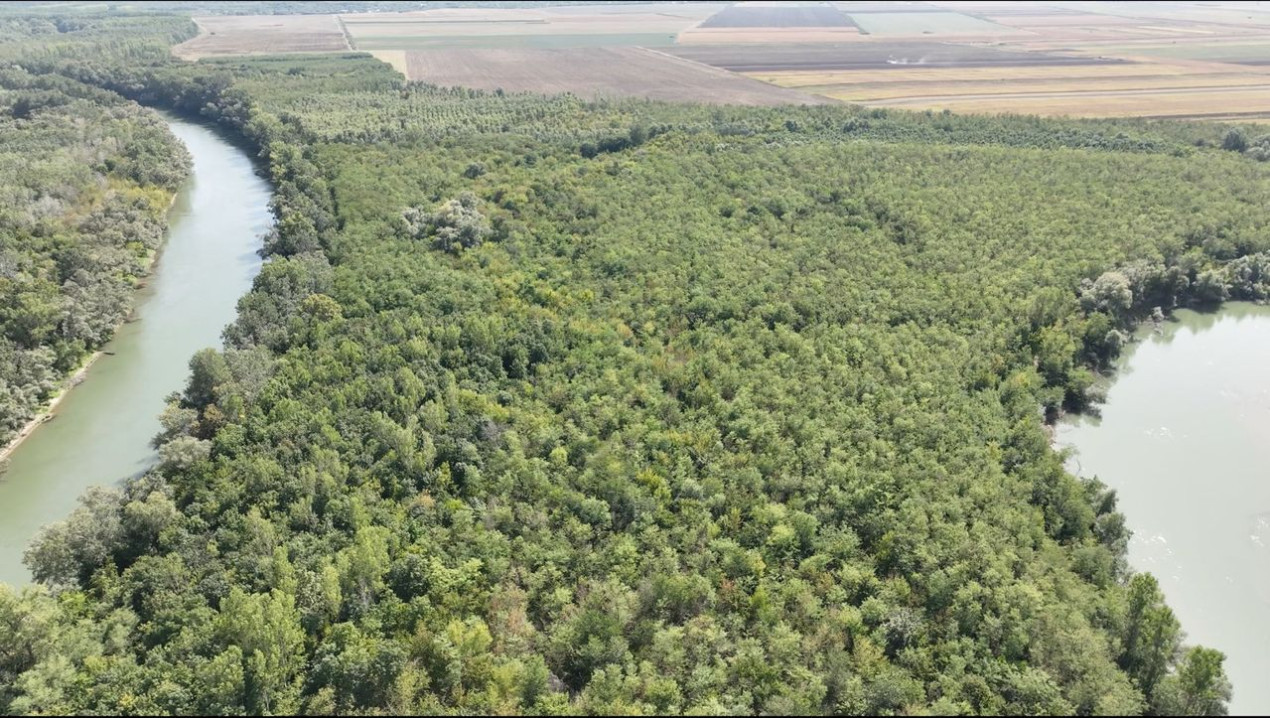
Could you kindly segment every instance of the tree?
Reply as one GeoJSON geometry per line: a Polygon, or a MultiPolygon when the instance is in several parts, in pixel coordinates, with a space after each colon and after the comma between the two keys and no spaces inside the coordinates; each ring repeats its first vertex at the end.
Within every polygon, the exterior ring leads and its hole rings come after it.
{"type": "Polygon", "coordinates": [[[268,594],[247,594],[235,586],[224,600],[215,621],[214,632],[219,642],[227,649],[236,648],[240,653],[245,694],[244,705],[253,713],[291,713],[298,708],[298,674],[304,663],[303,656],[304,634],[293,597],[275,590],[268,594]]]}
{"type": "Polygon", "coordinates": [[[1222,142],[1222,149],[1235,152],[1244,152],[1248,147],[1248,142],[1247,137],[1243,130],[1239,128],[1231,128],[1225,135],[1222,142]]]}
{"type": "Polygon", "coordinates": [[[123,534],[120,512],[122,497],[118,491],[93,486],[80,499],[80,506],[64,521],[42,528],[22,557],[36,582],[56,587],[79,586],[105,564],[119,547],[123,534]]]}
{"type": "Polygon", "coordinates": [[[1201,647],[1194,647],[1186,651],[1175,672],[1163,679],[1157,692],[1154,712],[1159,715],[1207,716],[1215,715],[1226,715],[1228,703],[1231,697],[1231,686],[1222,667],[1225,657],[1220,651],[1201,647]]]}
{"type": "Polygon", "coordinates": [[[491,233],[489,222],[478,209],[478,201],[475,195],[469,192],[463,192],[459,196],[444,203],[436,211],[428,212],[416,207],[408,208],[403,214],[409,233],[415,239],[431,238],[436,248],[454,252],[479,246],[491,233]]]}
{"type": "Polygon", "coordinates": [[[1087,288],[1082,293],[1082,302],[1088,311],[1097,311],[1104,312],[1118,318],[1123,318],[1133,305],[1134,296],[1130,287],[1130,279],[1120,272],[1110,271],[1102,274],[1087,288]]]}
{"type": "Polygon", "coordinates": [[[1177,656],[1180,646],[1180,627],[1172,611],[1165,604],[1156,579],[1149,574],[1139,573],[1132,578],[1126,590],[1126,611],[1119,663],[1135,682],[1149,702],[1153,704],[1156,688],[1177,656]]]}

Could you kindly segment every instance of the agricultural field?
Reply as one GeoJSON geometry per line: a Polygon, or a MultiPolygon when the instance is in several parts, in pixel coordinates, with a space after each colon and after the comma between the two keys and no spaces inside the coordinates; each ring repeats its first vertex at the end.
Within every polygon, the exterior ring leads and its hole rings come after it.
{"type": "MultiPolygon", "coordinates": [[[[1121,62],[1090,57],[1002,50],[989,47],[915,41],[887,41],[808,45],[796,44],[766,45],[759,47],[740,45],[701,47],[677,47],[667,51],[681,57],[736,72],[755,73],[769,73],[777,71],[839,71],[912,67],[1028,67],[1032,66],[1116,64],[1121,62]]],[[[780,77],[763,74],[761,79],[772,81],[780,77]]]]}
{"type": "Polygon", "coordinates": [[[194,18],[200,29],[200,35],[175,47],[173,51],[179,58],[190,59],[213,56],[267,53],[345,51],[351,49],[336,17],[328,15],[257,15],[253,16],[211,16],[194,18]]]}
{"type": "Polygon", "coordinates": [[[1243,44],[1233,43],[1211,44],[1174,44],[1160,45],[1128,45],[1099,48],[1102,53],[1181,59],[1209,60],[1214,62],[1253,65],[1270,64],[1270,43],[1259,43],[1243,44]]]}
{"type": "Polygon", "coordinates": [[[1124,115],[1237,118],[1260,115],[1270,71],[1270,4],[1180,3],[926,2],[797,2],[574,4],[551,7],[476,7],[331,15],[199,18],[203,33],[176,50],[183,58],[279,51],[368,51],[411,79],[476,87],[569,92],[585,96],[627,94],[642,97],[764,104],[782,101],[840,101],[874,106],[1056,115],[1124,115]]]}
{"type": "Polygon", "coordinates": [[[1053,5],[1046,3],[958,3],[936,2],[896,4],[845,5],[863,34],[849,52],[807,45],[802,52],[766,47],[747,52],[745,48],[675,48],[675,52],[777,84],[865,105],[978,113],[1243,119],[1264,117],[1270,108],[1270,6],[1217,4],[1193,5],[1155,3],[1090,3],[1053,5]],[[888,40],[943,30],[943,48],[928,55],[898,54],[888,40]],[[971,51],[986,49],[988,40],[1002,54],[989,58],[971,51]]]}
{"type": "Polygon", "coordinates": [[[812,27],[806,28],[792,27],[746,28],[696,28],[680,33],[676,39],[676,44],[688,46],[703,45],[731,45],[736,44],[763,45],[797,43],[811,48],[816,43],[832,43],[847,42],[859,39],[859,29],[854,26],[838,26],[834,27],[812,27]]]}
{"type": "Polygon", "coordinates": [[[675,34],[637,33],[620,34],[616,33],[592,34],[567,33],[561,34],[452,35],[448,36],[396,36],[374,37],[357,41],[355,48],[371,52],[452,49],[490,50],[505,49],[541,49],[637,47],[668,47],[675,43],[675,34]]]}
{"type": "Polygon", "coordinates": [[[862,12],[853,10],[850,15],[855,24],[870,35],[891,36],[936,35],[1011,35],[1026,34],[1026,31],[1008,27],[958,12],[923,12],[910,10],[899,12],[862,12]]]}
{"type": "Polygon", "coordinates": [[[717,4],[695,3],[652,3],[631,5],[575,5],[539,8],[448,8],[406,13],[366,13],[339,16],[355,48],[369,51],[441,48],[551,48],[567,47],[658,46],[673,44],[678,33],[707,18],[721,7],[717,4]]]}
{"type": "MultiPolygon", "coordinates": [[[[915,70],[902,73],[875,73],[883,77],[865,78],[857,72],[848,73],[826,72],[778,73],[769,76],[783,85],[859,104],[884,104],[890,101],[907,104],[919,103],[937,98],[947,99],[968,96],[996,96],[1002,99],[1036,93],[1090,93],[1113,92],[1133,93],[1146,91],[1181,92],[1228,87],[1265,87],[1270,85],[1270,77],[1240,74],[1214,73],[1206,75],[1204,87],[1195,87],[1191,75],[1163,75],[1149,76],[1108,73],[1104,76],[1072,76],[1066,67],[1055,73],[1051,68],[1036,68],[1050,71],[1025,77],[993,78],[1000,71],[978,76],[954,69],[915,70]],[[938,86],[938,95],[915,94],[938,86]]],[[[762,74],[754,74],[755,79],[764,79],[762,74]]],[[[1128,65],[1127,69],[1136,70],[1136,66],[1128,65]]]]}
{"type": "Polygon", "coordinates": [[[753,105],[812,104],[833,103],[832,99],[780,87],[645,48],[618,47],[614,48],[434,50],[402,53],[402,58],[390,56],[383,58],[395,66],[404,61],[405,72],[410,79],[442,86],[462,86],[488,90],[527,91],[551,94],[568,93],[590,98],[632,96],[660,100],[753,105]]]}
{"type": "Polygon", "coordinates": [[[704,28],[755,28],[822,27],[849,26],[854,24],[850,17],[835,7],[824,5],[742,3],[728,7],[704,20],[699,27],[704,28]]]}
{"type": "Polygon", "coordinates": [[[828,3],[779,3],[745,2],[725,7],[692,28],[680,33],[677,39],[678,44],[691,45],[798,43],[816,43],[849,41],[859,37],[859,29],[846,13],[828,3]]]}
{"type": "Polygon", "coordinates": [[[1270,84],[1253,87],[1182,88],[1159,91],[1142,90],[1039,92],[979,95],[964,94],[903,99],[867,104],[910,109],[946,109],[957,113],[987,114],[1000,113],[1002,107],[1008,107],[1011,113],[1071,117],[1136,117],[1185,119],[1236,118],[1263,120],[1270,118],[1270,84]],[[1212,112],[1213,107],[1229,108],[1230,111],[1212,112]]]}

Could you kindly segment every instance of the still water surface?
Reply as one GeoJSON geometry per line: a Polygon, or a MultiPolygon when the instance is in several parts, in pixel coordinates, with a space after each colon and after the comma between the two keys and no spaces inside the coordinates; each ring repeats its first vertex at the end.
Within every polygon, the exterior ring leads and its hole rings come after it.
{"type": "Polygon", "coordinates": [[[237,299],[248,291],[261,262],[256,252],[273,219],[268,209],[270,186],[256,174],[249,157],[205,126],[168,117],[171,130],[186,146],[194,159],[192,177],[181,190],[171,211],[168,238],[147,286],[137,294],[135,320],[121,327],[103,356],[90,368],[83,383],[71,390],[56,410],[55,419],[40,426],[12,455],[8,472],[0,479],[0,582],[19,585],[30,580],[21,560],[23,550],[41,526],[68,516],[82,492],[91,485],[109,485],[147,470],[157,459],[149,441],[161,429],[157,418],[169,393],[183,389],[191,356],[202,347],[220,346],[222,329],[234,319],[237,299]]]}
{"type": "Polygon", "coordinates": [[[1057,443],[1077,449],[1069,468],[1084,476],[1096,476],[1118,492],[1120,506],[1134,534],[1128,555],[1132,566],[1156,575],[1189,640],[1218,649],[1227,654],[1226,669],[1233,685],[1232,715],[1270,714],[1270,308],[1231,302],[1215,313],[1180,312],[1157,333],[1146,327],[1139,335],[1141,341],[1129,347],[1110,386],[1100,419],[1078,416],[1059,428],[1057,443]]]}

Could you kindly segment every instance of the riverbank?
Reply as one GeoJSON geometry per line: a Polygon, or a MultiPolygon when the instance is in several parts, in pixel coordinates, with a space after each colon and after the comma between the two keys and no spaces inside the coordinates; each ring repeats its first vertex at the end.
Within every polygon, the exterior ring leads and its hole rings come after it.
{"type": "Polygon", "coordinates": [[[0,452],[0,480],[2,480],[6,462],[14,451],[41,425],[53,419],[57,408],[73,388],[82,382],[88,371],[99,358],[106,353],[102,350],[98,350],[91,355],[76,371],[63,380],[61,388],[49,401],[43,410],[32,418],[10,441],[0,452]]]}
{"type": "Polygon", "coordinates": [[[205,124],[163,115],[173,133],[188,149],[193,159],[193,173],[180,189],[167,217],[168,230],[145,279],[134,292],[132,318],[119,327],[104,351],[114,355],[97,358],[82,375],[87,379],[58,395],[54,421],[43,421],[8,455],[9,467],[0,484],[0,582],[19,586],[31,580],[21,556],[41,527],[69,516],[89,486],[112,486],[150,470],[158,459],[150,440],[163,430],[159,419],[170,393],[181,390],[188,380],[190,358],[202,348],[221,346],[224,327],[235,319],[238,300],[249,291],[261,264],[260,241],[274,221],[269,206],[273,188],[256,170],[254,159],[205,124]]]}
{"type": "MultiPolygon", "coordinates": [[[[55,418],[57,408],[71,391],[82,382],[93,365],[107,352],[103,348],[93,352],[77,369],[62,380],[59,389],[49,400],[42,410],[35,414],[0,450],[0,480],[3,480],[7,461],[23,442],[29,437],[43,424],[55,418]]],[[[152,274],[162,250],[161,246],[148,256],[137,287],[134,291],[134,300],[138,291],[145,286],[145,282],[152,274]]],[[[173,192],[165,212],[164,231],[165,243],[170,225],[168,219],[176,202],[178,193],[173,192]]],[[[123,321],[113,328],[112,339],[121,327],[135,317],[135,303],[123,321]]]]}

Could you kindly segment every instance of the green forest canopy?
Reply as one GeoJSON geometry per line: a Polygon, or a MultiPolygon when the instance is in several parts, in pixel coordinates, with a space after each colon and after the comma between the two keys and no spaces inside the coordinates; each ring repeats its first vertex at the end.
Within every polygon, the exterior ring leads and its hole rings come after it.
{"type": "Polygon", "coordinates": [[[177,63],[156,50],[189,30],[182,19],[144,18],[124,41],[109,18],[85,23],[52,48],[14,34],[12,78],[103,90],[221,123],[261,156],[274,180],[277,230],[265,239],[269,259],[219,349],[193,357],[189,384],[163,415],[159,468],[122,488],[91,492],[80,511],[36,538],[26,557],[40,587],[0,590],[0,709],[7,713],[564,713],[1222,713],[1229,694],[1218,651],[1188,646],[1154,579],[1126,568],[1127,533],[1112,491],[1068,475],[1048,442],[1042,417],[1089,403],[1094,372],[1114,358],[1132,322],[1158,308],[1267,295],[1269,168],[1216,125],[915,114],[850,107],[710,107],[451,90],[406,84],[385,65],[358,54],[177,63]]]}
{"type": "Polygon", "coordinates": [[[5,446],[61,386],[61,378],[78,366],[88,353],[103,346],[130,310],[133,288],[146,271],[163,238],[165,215],[174,192],[189,170],[186,152],[156,115],[118,96],[59,76],[33,75],[18,68],[0,68],[0,211],[0,446],[5,446]]]}

